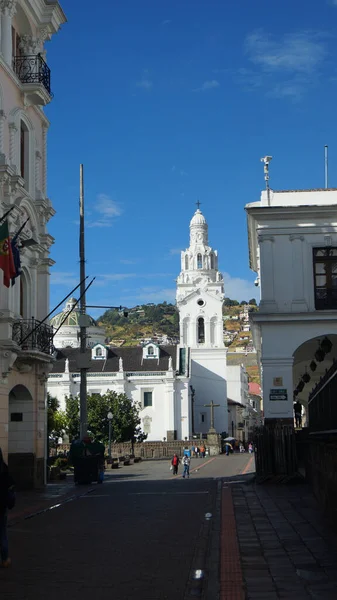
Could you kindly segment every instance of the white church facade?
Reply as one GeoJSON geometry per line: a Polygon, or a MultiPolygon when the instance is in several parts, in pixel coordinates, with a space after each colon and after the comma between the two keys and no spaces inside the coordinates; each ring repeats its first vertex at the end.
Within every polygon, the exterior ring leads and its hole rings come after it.
{"type": "MultiPolygon", "coordinates": [[[[87,353],[91,361],[87,376],[88,394],[97,393],[103,394],[109,390],[124,393],[141,407],[140,414],[142,427],[149,441],[176,440],[191,439],[193,433],[206,434],[211,426],[210,402],[217,405],[214,411],[214,427],[218,433],[228,432],[228,414],[226,384],[226,349],[224,345],[222,308],[224,299],[223,277],[218,270],[218,254],[208,244],[208,227],[204,216],[198,208],[190,222],[190,247],[181,255],[181,272],[177,280],[177,307],[180,325],[180,341],[178,345],[158,345],[152,341],[138,347],[107,347],[104,343],[105,334],[103,328],[98,328],[92,319],[88,333],[87,353]]],[[[80,371],[78,367],[79,351],[78,333],[79,327],[77,317],[79,312],[72,298],[63,312],[52,319],[52,326],[61,328],[54,340],[57,350],[54,366],[48,381],[48,392],[59,399],[63,410],[65,406],[65,397],[79,394],[80,371]]]]}

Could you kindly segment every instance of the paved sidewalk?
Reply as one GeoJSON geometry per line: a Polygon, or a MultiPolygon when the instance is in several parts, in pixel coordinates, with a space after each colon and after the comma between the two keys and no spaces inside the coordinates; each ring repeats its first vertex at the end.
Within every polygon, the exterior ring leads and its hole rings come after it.
{"type": "Polygon", "coordinates": [[[224,481],[223,486],[222,534],[230,537],[230,545],[223,536],[221,547],[221,576],[222,591],[221,600],[255,600],[294,599],[335,600],[337,596],[337,537],[324,519],[308,486],[304,483],[290,486],[271,486],[267,485],[231,483],[224,481]],[[236,530],[233,536],[234,515],[235,515],[236,530]]]}
{"type": "Polygon", "coordinates": [[[17,492],[17,499],[15,508],[8,513],[9,526],[19,520],[29,518],[30,516],[49,508],[58,503],[67,499],[83,495],[91,490],[94,486],[76,486],[73,481],[73,476],[69,475],[64,481],[49,483],[43,488],[17,492]]]}

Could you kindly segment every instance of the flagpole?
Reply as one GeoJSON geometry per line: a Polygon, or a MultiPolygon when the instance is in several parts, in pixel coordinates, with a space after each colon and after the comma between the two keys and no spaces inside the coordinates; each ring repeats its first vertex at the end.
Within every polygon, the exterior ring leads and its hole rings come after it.
{"type": "Polygon", "coordinates": [[[80,266],[80,279],[81,283],[80,290],[80,352],[81,356],[80,381],[80,439],[82,440],[87,434],[87,370],[85,365],[86,343],[87,336],[86,327],[86,290],[85,281],[86,277],[85,272],[85,248],[84,225],[84,189],[83,166],[84,165],[80,164],[80,194],[79,205],[80,211],[80,235],[79,244],[80,266]]]}

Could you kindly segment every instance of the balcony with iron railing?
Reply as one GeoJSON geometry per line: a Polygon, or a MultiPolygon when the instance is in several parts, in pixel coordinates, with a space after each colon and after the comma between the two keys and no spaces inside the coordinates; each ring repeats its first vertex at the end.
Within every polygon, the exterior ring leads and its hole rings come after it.
{"type": "Polygon", "coordinates": [[[12,328],[12,339],[21,349],[23,351],[32,352],[30,351],[40,352],[49,355],[51,355],[53,351],[53,327],[52,327],[33,318],[28,320],[21,319],[14,322],[12,328]]]}
{"type": "Polygon", "coordinates": [[[35,104],[46,104],[52,99],[51,84],[51,71],[41,54],[35,55],[21,55],[13,57],[13,69],[23,85],[23,91],[29,96],[32,103],[35,104]]]}

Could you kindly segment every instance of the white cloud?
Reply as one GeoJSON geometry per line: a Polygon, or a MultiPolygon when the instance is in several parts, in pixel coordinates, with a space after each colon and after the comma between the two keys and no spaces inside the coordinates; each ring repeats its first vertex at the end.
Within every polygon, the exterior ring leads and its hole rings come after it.
{"type": "Polygon", "coordinates": [[[258,30],[248,35],[245,41],[245,51],[248,58],[255,66],[256,70],[246,69],[240,69],[238,73],[239,81],[252,90],[263,85],[268,89],[268,95],[276,97],[288,97],[294,99],[299,99],[307,89],[315,83],[327,53],[323,33],[311,31],[304,31],[284,35],[277,38],[262,30],[258,30]]]}
{"type": "Polygon", "coordinates": [[[250,299],[254,298],[259,302],[260,293],[260,289],[257,287],[255,287],[253,281],[248,280],[235,277],[233,277],[228,273],[224,272],[223,274],[224,280],[225,296],[231,298],[231,299],[240,301],[244,300],[248,301],[250,299]]]}
{"type": "Polygon", "coordinates": [[[142,287],[137,289],[135,294],[128,296],[122,298],[122,303],[127,306],[131,306],[135,304],[142,303],[147,303],[152,302],[157,303],[167,301],[165,302],[174,303],[175,301],[176,290],[172,288],[148,287],[142,287]]]}
{"type": "Polygon", "coordinates": [[[324,58],[326,53],[321,34],[312,32],[301,32],[293,34],[286,34],[281,38],[277,40],[272,38],[272,36],[260,30],[252,33],[247,36],[245,44],[246,51],[251,61],[268,71],[282,70],[293,72],[310,73],[318,67],[324,58]]]}
{"type": "Polygon", "coordinates": [[[152,89],[153,85],[153,82],[149,79],[145,77],[142,77],[142,79],[136,83],[136,86],[145,90],[148,90],[152,89]]]}
{"type": "Polygon", "coordinates": [[[221,85],[220,84],[217,80],[212,79],[214,80],[208,80],[204,82],[201,86],[201,87],[195,89],[194,91],[200,91],[202,92],[217,88],[221,85]]]}
{"type": "Polygon", "coordinates": [[[99,218],[87,221],[85,225],[89,228],[98,227],[103,228],[112,226],[114,218],[119,216],[122,214],[122,210],[120,206],[116,201],[112,200],[110,196],[101,192],[97,197],[96,202],[93,207],[94,212],[99,214],[101,216],[99,218]]]}
{"type": "Polygon", "coordinates": [[[51,270],[50,284],[55,285],[74,286],[78,284],[79,284],[79,276],[72,272],[59,272],[51,270]]]}

